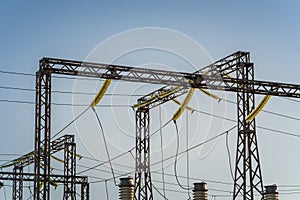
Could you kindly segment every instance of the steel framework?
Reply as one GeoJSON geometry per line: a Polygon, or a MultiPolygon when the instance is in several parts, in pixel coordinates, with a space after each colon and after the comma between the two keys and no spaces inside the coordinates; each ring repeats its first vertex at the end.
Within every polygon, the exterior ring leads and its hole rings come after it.
{"type": "Polygon", "coordinates": [[[137,109],[136,114],[136,160],[135,183],[135,191],[134,189],[135,196],[135,200],[153,200],[152,187],[150,168],[150,126],[149,108],[145,107],[137,109]]]}
{"type": "MultiPolygon", "coordinates": [[[[84,176],[75,176],[74,179],[74,181],[67,181],[67,183],[72,184],[80,185],[81,187],[81,200],[88,200],[89,198],[89,186],[88,177],[84,176]]],[[[21,179],[18,177],[16,177],[14,172],[6,172],[0,171],[0,180],[7,180],[14,181],[18,181],[21,179]]],[[[62,175],[51,174],[50,177],[53,182],[64,184],[66,183],[65,177],[66,176],[62,175]]],[[[22,177],[22,181],[31,182],[35,181],[34,180],[35,174],[33,173],[20,173],[22,174],[18,174],[22,177]]]]}
{"type": "MultiPolygon", "coordinates": [[[[219,90],[229,91],[238,93],[239,116],[240,116],[238,135],[238,147],[237,158],[241,158],[236,162],[235,199],[238,193],[242,193],[245,199],[254,199],[253,190],[262,193],[261,189],[262,183],[255,130],[255,122],[248,124],[242,117],[246,115],[254,106],[254,94],[258,94],[300,98],[300,85],[254,80],[253,70],[244,70],[250,63],[248,52],[237,52],[220,60],[205,68],[194,73],[173,72],[161,70],[156,70],[130,67],[124,66],[57,59],[47,58],[40,59],[40,68],[36,75],[36,119],[35,142],[35,190],[35,200],[49,200],[50,155],[48,151],[50,147],[51,76],[52,73],[57,74],[110,79],[166,85],[167,86],[149,94],[138,100],[139,103],[144,102],[144,107],[150,108],[163,103],[171,99],[184,94],[189,87],[219,90]],[[246,171],[250,173],[250,185],[255,187],[250,187],[250,191],[245,191],[244,185],[247,181],[246,171]],[[161,97],[157,94],[167,91],[172,89],[172,94],[161,97]],[[40,183],[44,184],[43,190],[39,192],[40,183]]],[[[136,190],[135,188],[136,199],[148,200],[153,198],[152,192],[151,179],[149,168],[149,141],[140,135],[147,132],[144,127],[138,127],[137,123],[137,144],[140,149],[136,151],[138,160],[136,178],[136,190]],[[142,174],[147,181],[142,182],[142,174]]],[[[140,115],[138,110],[137,116],[141,117],[137,122],[143,121],[143,115],[140,115]]]]}
{"type": "Polygon", "coordinates": [[[23,171],[23,167],[14,167],[13,172],[14,176],[12,177],[14,178],[13,183],[13,196],[12,194],[13,200],[22,200],[23,198],[23,175],[22,177],[23,171]]]}
{"type": "Polygon", "coordinates": [[[73,140],[65,142],[64,155],[64,175],[65,179],[64,186],[64,200],[75,200],[76,198],[76,187],[75,183],[76,169],[76,145],[74,142],[74,137],[73,140]]]}
{"type": "MultiPolygon", "coordinates": [[[[253,200],[257,194],[263,195],[263,184],[261,171],[256,133],[255,119],[250,122],[246,122],[246,116],[255,108],[255,94],[261,94],[279,96],[300,98],[299,93],[300,89],[299,85],[259,81],[254,80],[254,67],[253,63],[250,63],[250,54],[247,52],[237,52],[193,73],[202,75],[204,83],[200,84],[202,89],[203,88],[219,90],[232,91],[237,93],[238,130],[234,187],[233,200],[237,199],[239,195],[245,200],[253,200]]],[[[138,99],[138,103],[147,108],[152,108],[184,94],[187,92],[187,88],[172,86],[165,86],[138,99]],[[167,95],[160,95],[165,93],[168,91],[173,91],[167,95]]]]}
{"type": "MultiPolygon", "coordinates": [[[[76,184],[78,184],[78,181],[76,181],[76,146],[75,141],[73,135],[65,135],[55,140],[51,141],[50,152],[50,156],[60,151],[64,150],[64,179],[65,177],[64,186],[64,199],[72,200],[76,200],[76,184]]],[[[13,167],[14,165],[13,171],[14,175],[12,180],[13,182],[13,200],[22,200],[23,194],[23,168],[33,163],[34,163],[34,152],[30,152],[12,161],[13,167]]],[[[87,200],[88,196],[86,193],[88,192],[88,184],[86,178],[82,184],[81,182],[82,188],[82,199],[87,200]]],[[[52,180],[52,174],[51,177],[52,180]]]]}

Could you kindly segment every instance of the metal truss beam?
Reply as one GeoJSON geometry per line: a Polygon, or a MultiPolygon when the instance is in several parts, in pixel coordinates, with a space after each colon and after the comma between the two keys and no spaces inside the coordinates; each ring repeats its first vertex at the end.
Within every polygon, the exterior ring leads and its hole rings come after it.
{"type": "Polygon", "coordinates": [[[250,53],[238,52],[234,54],[193,73],[175,72],[163,70],[156,70],[115,65],[102,64],[58,59],[44,58],[40,61],[42,71],[47,71],[53,73],[67,75],[91,77],[136,82],[140,82],[165,85],[174,86],[180,86],[184,88],[192,87],[199,88],[237,92],[245,92],[265,95],[270,94],[276,96],[280,96],[300,98],[300,85],[252,80],[245,80],[227,76],[236,71],[237,67],[245,63],[244,61],[250,53]],[[247,85],[254,85],[254,87],[239,87],[240,84],[247,85]]]}
{"type": "MultiPolygon", "coordinates": [[[[54,154],[65,149],[65,143],[72,141],[74,142],[74,135],[64,135],[53,141],[51,141],[50,146],[50,155],[54,154]]],[[[17,158],[12,161],[12,164],[14,164],[14,168],[19,168],[23,167],[23,168],[29,165],[34,163],[34,151],[33,151],[17,158]]],[[[41,153],[42,156],[43,152],[43,150],[41,153]]]]}
{"type": "MultiPolygon", "coordinates": [[[[65,135],[57,139],[56,139],[50,143],[51,147],[50,148],[50,155],[57,153],[59,151],[64,150],[64,172],[66,179],[70,179],[71,181],[66,180],[64,186],[65,191],[64,196],[67,199],[72,199],[72,200],[76,199],[76,189],[74,181],[74,177],[76,174],[76,146],[74,138],[74,135],[65,135]]],[[[14,168],[13,170],[16,178],[13,181],[13,199],[20,200],[22,199],[23,183],[22,176],[21,176],[23,172],[23,168],[33,163],[34,163],[34,152],[30,152],[13,160],[14,168]]],[[[43,156],[44,151],[41,151],[41,156],[43,156]]]]}
{"type": "MultiPolygon", "coordinates": [[[[8,172],[0,171],[0,180],[10,180],[12,181],[17,179],[17,180],[19,179],[14,176],[14,172],[8,172]]],[[[60,183],[64,183],[66,182],[65,177],[64,175],[51,174],[50,176],[52,181],[55,182],[60,183]]],[[[22,180],[26,182],[30,181],[34,181],[34,178],[35,174],[33,173],[23,173],[25,172],[21,173],[22,179],[22,180]]],[[[78,185],[82,184],[86,184],[88,179],[86,176],[75,176],[75,184],[79,184],[78,185]]],[[[69,182],[71,181],[66,181],[69,182]]]]}
{"type": "MultiPolygon", "coordinates": [[[[81,187],[81,200],[89,200],[89,188],[88,177],[84,176],[76,176],[72,177],[74,178],[73,180],[67,179],[66,180],[65,175],[59,175],[51,174],[50,177],[53,182],[65,184],[67,183],[69,184],[73,184],[80,185],[81,187]]],[[[33,182],[34,180],[35,174],[33,173],[18,173],[18,175],[17,177],[15,172],[6,172],[0,171],[0,180],[4,180],[17,181],[21,180],[27,182],[33,182]]]]}
{"type": "MultiPolygon", "coordinates": [[[[50,155],[47,151],[50,147],[50,116],[51,94],[51,74],[56,74],[99,78],[148,83],[165,85],[167,86],[138,100],[138,102],[146,102],[143,107],[149,108],[163,103],[173,98],[184,94],[189,87],[228,91],[237,93],[270,95],[279,96],[300,98],[300,85],[280,83],[275,82],[259,81],[252,79],[243,79],[242,77],[236,76],[236,72],[240,67],[244,68],[252,65],[249,61],[249,52],[236,52],[210,65],[205,68],[194,73],[175,72],[160,70],[156,70],[116,65],[94,63],[50,58],[44,58],[40,60],[40,69],[37,73],[36,94],[36,120],[35,143],[35,171],[36,175],[35,182],[35,200],[49,200],[49,184],[48,184],[50,164],[50,155]],[[158,97],[155,94],[170,90],[168,89],[176,90],[170,96],[158,97]],[[43,180],[44,186],[43,190],[39,192],[39,185],[43,180]],[[45,153],[40,153],[41,148],[45,153]],[[150,102],[148,97],[151,97],[150,102]]],[[[256,143],[256,135],[255,138],[250,137],[256,143]]],[[[140,185],[142,189],[147,183],[140,185]]],[[[151,181],[151,177],[144,177],[147,179],[151,181]]],[[[147,196],[152,197],[152,194],[147,196]]]]}

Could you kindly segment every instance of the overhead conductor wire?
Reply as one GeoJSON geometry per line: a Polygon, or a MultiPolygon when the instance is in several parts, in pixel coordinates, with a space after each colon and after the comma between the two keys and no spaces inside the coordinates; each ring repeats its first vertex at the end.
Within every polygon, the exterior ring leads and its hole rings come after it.
{"type": "Polygon", "coordinates": [[[103,127],[102,128],[102,124],[98,115],[95,109],[93,107],[92,109],[94,112],[96,117],[101,130],[102,136],[104,143],[105,148],[109,163],[113,177],[115,186],[117,186],[116,179],[115,181],[115,176],[111,160],[109,152],[107,143],[103,127]]]}
{"type": "Polygon", "coordinates": [[[159,106],[159,115],[160,131],[159,129],[160,135],[160,144],[161,156],[162,160],[161,164],[162,176],[163,192],[163,197],[167,196],[166,195],[165,186],[165,180],[164,169],[164,165],[163,158],[164,160],[163,146],[163,142],[162,127],[161,129],[162,125],[161,106],[159,106]]]}
{"type": "MultiPolygon", "coordinates": [[[[186,112],[186,149],[188,149],[189,143],[189,131],[188,126],[189,128],[189,124],[188,109],[186,112]]],[[[190,172],[189,169],[190,171],[189,167],[190,169],[189,164],[189,153],[188,150],[186,154],[187,154],[186,162],[188,163],[186,163],[187,167],[187,185],[189,188],[190,183],[189,176],[190,172]]],[[[189,189],[188,191],[188,195],[190,200],[191,200],[190,191],[189,189]]]]}
{"type": "MultiPolygon", "coordinates": [[[[177,183],[179,186],[181,188],[185,190],[189,190],[189,184],[188,187],[184,187],[180,182],[177,175],[177,164],[179,149],[179,134],[178,127],[176,123],[176,121],[180,116],[187,106],[191,99],[195,90],[194,88],[190,88],[183,102],[174,114],[172,118],[173,121],[176,129],[177,144],[175,157],[174,166],[174,172],[177,183]]],[[[188,194],[189,196],[189,193],[188,194]]]]}

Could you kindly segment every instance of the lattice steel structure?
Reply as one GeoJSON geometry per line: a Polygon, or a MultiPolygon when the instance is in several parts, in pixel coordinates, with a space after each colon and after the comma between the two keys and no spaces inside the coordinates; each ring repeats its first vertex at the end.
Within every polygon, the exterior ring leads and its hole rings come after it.
{"type": "Polygon", "coordinates": [[[150,168],[150,136],[149,138],[150,132],[150,123],[149,108],[145,107],[137,109],[136,114],[136,160],[135,183],[135,191],[134,189],[135,196],[135,200],[142,200],[146,199],[153,200],[152,187],[151,175],[150,168]]]}
{"type": "MultiPolygon", "coordinates": [[[[76,182],[76,145],[74,135],[65,135],[50,142],[50,156],[60,151],[64,150],[64,179],[65,177],[64,186],[64,199],[72,200],[76,200],[76,185],[79,179],[78,178],[76,182]]],[[[34,152],[30,152],[12,161],[13,167],[13,171],[14,175],[12,180],[13,182],[13,186],[12,190],[14,194],[12,195],[14,200],[23,200],[23,168],[29,165],[34,163],[34,152]]],[[[83,192],[84,190],[83,196],[88,197],[86,194],[88,186],[87,179],[84,179],[84,181],[82,184],[83,192]]],[[[81,199],[89,200],[85,198],[81,199]]]]}
{"type": "Polygon", "coordinates": [[[23,198],[23,178],[22,173],[23,175],[23,167],[14,167],[13,172],[14,176],[13,174],[14,181],[13,179],[13,195],[12,193],[13,200],[22,200],[23,198]]]}
{"type": "Polygon", "coordinates": [[[75,200],[76,198],[76,187],[75,183],[76,169],[76,145],[74,141],[74,137],[73,140],[69,141],[66,141],[64,147],[64,176],[65,180],[64,185],[64,200],[75,200]]]}
{"type": "MultiPolygon", "coordinates": [[[[151,108],[185,93],[189,87],[229,91],[238,93],[239,116],[241,116],[239,124],[238,139],[241,143],[237,148],[241,150],[237,154],[237,158],[241,157],[236,164],[236,176],[234,193],[235,199],[241,192],[245,199],[254,199],[253,192],[255,190],[261,193],[262,179],[260,172],[260,168],[255,130],[255,122],[246,125],[242,118],[253,108],[254,102],[254,94],[271,95],[300,98],[300,86],[298,85],[254,80],[254,76],[251,71],[244,70],[246,65],[250,64],[249,56],[249,52],[237,52],[220,60],[205,68],[194,73],[173,72],[162,70],[155,70],[115,65],[84,62],[49,58],[44,58],[40,60],[40,68],[36,75],[36,116],[35,149],[35,200],[49,200],[50,154],[46,152],[50,147],[51,79],[51,74],[57,74],[89,77],[148,83],[166,85],[166,86],[137,100],[146,103],[143,107],[151,108]],[[255,186],[248,191],[243,186],[247,181],[247,175],[248,171],[250,174],[250,185],[255,186]],[[156,95],[171,89],[173,90],[172,94],[166,95],[162,98],[156,95]],[[38,193],[40,183],[44,184],[42,191],[38,193]],[[150,100],[149,97],[157,97],[150,100]],[[250,104],[247,99],[250,98],[250,104]]],[[[142,189],[136,189],[136,199],[148,200],[153,198],[151,187],[151,179],[148,159],[146,163],[140,159],[145,158],[149,158],[149,143],[147,140],[147,145],[141,145],[139,151],[136,152],[139,164],[136,170],[136,187],[142,189]],[[148,181],[141,182],[141,175],[147,178],[148,181]],[[143,162],[143,166],[139,165],[143,162]]],[[[137,128],[137,137],[143,131],[143,129],[137,128]]],[[[137,139],[137,145],[142,144],[143,137],[141,140],[137,139]]]]}
{"type": "MultiPolygon", "coordinates": [[[[74,182],[68,181],[69,184],[73,184],[74,183],[81,186],[81,200],[89,200],[89,186],[88,177],[84,176],[75,176],[74,178],[74,182]]],[[[14,172],[6,172],[0,171],[0,180],[7,180],[14,181],[18,181],[20,180],[19,177],[16,177],[14,172]]],[[[66,176],[62,175],[51,174],[50,177],[53,182],[64,184],[66,183],[65,177],[66,176]]],[[[22,177],[22,181],[29,182],[33,182],[34,180],[35,174],[33,173],[20,173],[22,174],[18,174],[22,177]]]]}
{"type": "MultiPolygon", "coordinates": [[[[196,87],[208,89],[221,90],[235,92],[237,93],[238,129],[235,174],[233,198],[235,200],[240,197],[245,200],[253,200],[260,193],[259,200],[263,195],[263,184],[261,171],[256,133],[255,119],[250,122],[246,122],[246,116],[255,108],[255,94],[259,94],[289,97],[300,98],[300,87],[299,85],[259,81],[254,80],[254,65],[250,61],[250,54],[247,52],[236,52],[198,71],[194,72],[194,74],[202,75],[203,80],[195,86],[192,83],[192,87],[196,87]]],[[[162,104],[187,92],[187,88],[183,87],[165,86],[139,99],[138,102],[148,109],[162,104]],[[164,95],[161,99],[161,95],[167,91],[174,91],[168,95],[164,95]]],[[[146,170],[144,173],[147,174],[146,170]]]]}

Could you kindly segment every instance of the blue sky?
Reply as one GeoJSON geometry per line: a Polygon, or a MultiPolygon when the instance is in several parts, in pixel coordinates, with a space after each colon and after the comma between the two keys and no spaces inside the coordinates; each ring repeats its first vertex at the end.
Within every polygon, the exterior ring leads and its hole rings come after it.
{"type": "MultiPolygon", "coordinates": [[[[300,5],[299,1],[217,1],[153,1],[149,2],[133,1],[89,1],[85,3],[81,1],[51,1],[47,2],[35,1],[0,1],[0,27],[1,32],[0,43],[0,70],[22,72],[33,74],[37,71],[39,59],[43,57],[53,57],[80,60],[86,59],[95,47],[108,38],[121,32],[136,28],[155,27],[171,29],[187,35],[202,46],[213,60],[217,60],[239,50],[250,51],[252,60],[255,64],[255,71],[256,79],[295,83],[299,83],[300,43],[299,37],[300,33],[299,9],[300,5]]],[[[298,155],[300,139],[258,130],[259,143],[264,180],[266,184],[291,185],[299,184],[299,172],[300,160],[298,155]]],[[[1,130],[0,153],[15,153],[20,154],[32,150],[33,146],[34,120],[34,105],[0,102],[0,122],[1,130]]],[[[226,150],[224,146],[225,138],[221,138],[217,142],[213,151],[204,159],[199,159],[199,150],[190,154],[195,161],[191,163],[191,175],[199,179],[203,178],[230,182],[226,150]]],[[[153,53],[145,51],[120,58],[118,62],[127,65],[156,63],[162,61],[162,64],[174,64],[173,69],[180,71],[190,71],[189,66],[176,65],[172,57],[158,52],[153,53]]],[[[268,114],[262,113],[257,120],[258,125],[291,132],[296,134],[300,133],[299,120],[292,120],[268,114]]],[[[287,100],[273,97],[264,109],[299,118],[299,103],[292,102],[287,100]]],[[[27,76],[19,76],[0,73],[0,86],[21,87],[35,89],[35,77],[27,76]]],[[[52,131],[57,131],[73,118],[73,110],[69,107],[53,107],[52,131]]],[[[18,91],[0,89],[0,99],[27,101],[35,101],[35,92],[18,91]]],[[[118,133],[123,131],[114,127],[109,119],[114,113],[106,115],[104,111],[98,110],[103,119],[104,129],[114,131],[110,139],[113,143],[118,144],[118,133]]],[[[210,112],[218,112],[216,105],[206,97],[198,95],[203,104],[191,103],[198,108],[210,112]]],[[[68,80],[54,79],[54,89],[68,91],[73,91],[75,82],[68,80]]],[[[92,184],[92,199],[98,197],[105,198],[103,183],[92,184]]],[[[196,124],[199,120],[205,124],[209,124],[211,119],[204,116],[191,115],[189,119],[196,124]]],[[[71,103],[74,99],[70,96],[66,96],[56,94],[53,98],[56,102],[71,103]]],[[[127,108],[114,111],[125,117],[134,120],[134,113],[127,108]]],[[[173,105],[166,105],[164,112],[165,120],[177,108],[173,105]]],[[[236,111],[234,106],[227,105],[226,114],[234,119],[236,111]]],[[[116,199],[117,188],[109,181],[109,191],[112,198],[116,199]]],[[[125,83],[118,86],[113,85],[116,91],[122,92],[122,87],[129,88],[135,88],[131,83],[125,83]]],[[[236,132],[230,136],[230,149],[234,154],[236,132]]],[[[174,199],[178,194],[187,199],[186,193],[180,194],[172,192],[167,192],[167,198],[174,199]]],[[[165,132],[167,138],[175,135],[174,127],[170,126],[165,132]]],[[[89,155],[84,146],[77,136],[80,153],[89,155]]],[[[185,175],[185,158],[181,159],[179,173],[185,175]]],[[[232,187],[211,184],[210,188],[231,190],[232,187]]],[[[280,198],[291,200],[299,199],[299,196],[286,194],[280,198]]],[[[134,131],[134,125],[119,125],[128,132],[134,131]]],[[[88,175],[110,178],[110,174],[99,174],[91,171],[88,175]]],[[[128,147],[134,146],[134,139],[125,141],[128,147]]],[[[152,130],[158,127],[158,122],[153,118],[152,130]]],[[[120,98],[114,101],[119,104],[129,100],[120,98]]],[[[166,168],[168,173],[173,174],[173,166],[166,168]]],[[[232,126],[229,122],[225,122],[224,130],[232,126]]],[[[107,96],[103,103],[114,102],[107,96]]],[[[161,180],[160,175],[153,175],[155,180],[161,180]]],[[[171,153],[173,146],[166,149],[166,153],[171,153]]],[[[12,159],[12,156],[2,156],[1,159],[12,159]]],[[[136,91],[144,94],[143,86],[136,91]]],[[[168,181],[175,183],[174,177],[169,177],[168,181]]],[[[4,192],[0,190],[0,199],[4,197],[4,192]]],[[[83,160],[83,164],[88,165],[94,164],[83,160]]],[[[171,189],[180,190],[175,186],[167,186],[171,189]]],[[[74,127],[65,133],[77,131],[74,127]]],[[[155,192],[155,199],[162,198],[155,192]]],[[[235,98],[233,94],[228,94],[228,98],[235,98]]],[[[92,89],[84,92],[94,92],[96,88],[92,89]]],[[[10,190],[6,189],[7,195],[11,195],[10,190]]],[[[122,159],[118,164],[127,163],[122,159]]],[[[53,193],[53,198],[57,195],[58,191],[53,193]]],[[[99,147],[99,151],[104,151],[103,147],[99,147]]],[[[156,184],[161,189],[161,182],[156,184]]],[[[220,194],[220,192],[212,191],[212,193],[220,194]]],[[[195,127],[191,125],[190,132],[195,127]]],[[[96,143],[93,149],[97,151],[96,143]]],[[[258,95],[257,100],[263,98],[258,95]]],[[[158,114],[156,109],[153,115],[158,114]]],[[[135,98],[129,101],[134,102],[135,98]]],[[[159,142],[157,137],[155,141],[159,142]]]]}

